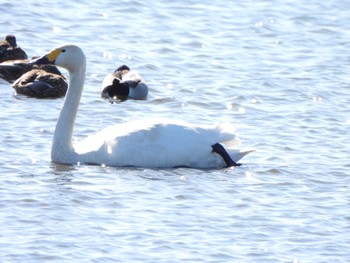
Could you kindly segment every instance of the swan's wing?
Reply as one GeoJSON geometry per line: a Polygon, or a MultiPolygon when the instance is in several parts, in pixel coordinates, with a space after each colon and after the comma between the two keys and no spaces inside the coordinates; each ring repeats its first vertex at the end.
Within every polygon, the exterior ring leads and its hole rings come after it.
{"type": "MultiPolygon", "coordinates": [[[[93,159],[97,163],[103,163],[113,166],[123,166],[128,165],[144,167],[172,167],[179,166],[202,167],[212,167],[225,166],[225,164],[220,156],[212,152],[212,145],[218,142],[222,139],[232,141],[235,137],[234,133],[225,132],[223,135],[219,126],[194,126],[182,122],[152,121],[147,121],[139,121],[120,124],[110,127],[94,135],[89,137],[79,144],[79,154],[85,153],[89,155],[89,160],[93,159]],[[103,155],[103,160],[97,160],[103,155]]],[[[234,158],[235,161],[240,158],[234,158]]]]}
{"type": "Polygon", "coordinates": [[[230,123],[218,123],[220,124],[216,124],[208,126],[199,126],[198,125],[197,130],[203,134],[203,136],[206,136],[208,141],[213,140],[217,140],[212,143],[220,143],[226,146],[226,147],[235,148],[239,146],[240,142],[236,135],[236,130],[235,126],[230,123]]]}

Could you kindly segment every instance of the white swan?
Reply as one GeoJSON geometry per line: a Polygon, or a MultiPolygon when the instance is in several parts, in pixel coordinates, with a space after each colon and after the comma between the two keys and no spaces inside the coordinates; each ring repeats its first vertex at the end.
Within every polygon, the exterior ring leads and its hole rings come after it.
{"type": "Polygon", "coordinates": [[[197,126],[180,122],[166,121],[157,122],[148,120],[133,122],[121,123],[103,130],[87,138],[76,145],[72,146],[72,136],[74,124],[84,84],[86,68],[86,59],[84,53],[77,45],[65,45],[54,50],[32,63],[43,64],[51,63],[68,69],[70,78],[69,86],[64,103],[57,122],[52,145],[51,157],[54,162],[69,164],[97,164],[111,166],[133,166],[149,168],[168,168],[181,166],[199,168],[214,168],[239,165],[237,161],[251,151],[230,150],[230,157],[220,143],[227,143],[233,147],[235,139],[235,133],[226,125],[210,126],[197,126]]]}

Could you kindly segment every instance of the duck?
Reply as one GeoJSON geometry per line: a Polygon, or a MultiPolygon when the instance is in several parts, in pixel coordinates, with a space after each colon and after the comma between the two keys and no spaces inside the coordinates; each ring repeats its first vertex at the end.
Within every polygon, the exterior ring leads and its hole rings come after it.
{"type": "Polygon", "coordinates": [[[97,165],[119,167],[165,168],[184,167],[189,167],[202,169],[209,168],[236,167],[240,165],[238,161],[253,150],[239,150],[235,142],[237,138],[233,129],[225,124],[203,125],[196,125],[188,122],[163,119],[145,119],[132,121],[120,122],[108,127],[73,144],[72,139],[75,121],[84,86],[86,70],[86,57],[83,51],[78,45],[68,44],[56,48],[32,62],[38,64],[53,64],[69,71],[69,86],[57,121],[52,143],[51,154],[51,160],[56,163],[75,165],[97,165]],[[222,145],[226,143],[226,148],[222,145]]]}
{"type": "Polygon", "coordinates": [[[25,95],[29,97],[42,98],[57,98],[65,96],[68,86],[67,80],[55,66],[51,65],[42,65],[38,68],[34,68],[38,65],[34,65],[32,69],[25,73],[21,76],[12,84],[12,88],[16,91],[16,95],[17,94],[25,95]]]}
{"type": "Polygon", "coordinates": [[[41,69],[54,73],[61,75],[63,75],[61,73],[56,66],[52,65],[36,65],[29,62],[33,59],[37,58],[39,56],[35,56],[31,59],[27,59],[11,60],[0,63],[0,78],[1,78],[10,83],[12,83],[22,76],[24,74],[34,69],[41,69]]]}
{"type": "Polygon", "coordinates": [[[117,68],[113,73],[107,75],[104,79],[101,86],[101,97],[105,99],[117,99],[124,100],[128,99],[141,100],[146,100],[148,93],[148,86],[139,74],[139,73],[130,70],[130,68],[126,65],[122,65],[117,68]]]}
{"type": "Polygon", "coordinates": [[[22,48],[17,45],[16,38],[14,35],[6,35],[5,40],[1,40],[0,43],[0,63],[9,60],[23,59],[27,59],[28,57],[26,53],[22,48]]]}
{"type": "Polygon", "coordinates": [[[10,83],[12,83],[21,76],[25,73],[34,68],[38,68],[41,66],[30,64],[30,60],[26,59],[21,59],[19,60],[10,60],[0,63],[0,77],[10,83]]]}

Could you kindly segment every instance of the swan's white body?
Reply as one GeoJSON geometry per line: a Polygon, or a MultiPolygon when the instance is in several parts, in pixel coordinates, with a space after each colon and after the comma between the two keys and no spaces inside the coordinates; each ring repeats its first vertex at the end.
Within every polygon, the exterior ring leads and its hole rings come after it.
{"type": "MultiPolygon", "coordinates": [[[[72,164],[82,163],[89,164],[102,164],[110,166],[131,166],[155,168],[168,168],[180,166],[199,168],[209,168],[226,167],[225,163],[221,156],[213,152],[211,145],[219,142],[231,147],[235,147],[237,142],[233,128],[229,125],[205,126],[196,126],[182,122],[148,120],[123,123],[107,128],[72,146],[72,136],[75,119],[84,84],[86,65],[85,55],[79,47],[72,45],[66,45],[52,51],[44,57],[58,66],[65,67],[69,71],[70,79],[69,86],[61,113],[58,119],[54,135],[51,156],[52,160],[59,163],[72,164]]],[[[240,152],[229,147],[228,152],[232,159],[236,162],[251,151],[240,152]]]]}
{"type": "MultiPolygon", "coordinates": [[[[110,166],[123,166],[130,165],[140,167],[171,167],[184,166],[202,168],[224,167],[225,163],[220,155],[213,153],[211,147],[217,140],[226,141],[232,146],[236,145],[238,141],[234,139],[232,132],[224,132],[225,125],[211,126],[195,126],[187,124],[183,122],[169,122],[166,120],[144,120],[117,124],[88,137],[75,145],[75,151],[71,151],[71,154],[57,150],[53,151],[53,160],[64,160],[63,163],[87,163],[104,164],[110,166]]],[[[246,152],[233,151],[230,156],[236,161],[245,155],[246,152]]]]}

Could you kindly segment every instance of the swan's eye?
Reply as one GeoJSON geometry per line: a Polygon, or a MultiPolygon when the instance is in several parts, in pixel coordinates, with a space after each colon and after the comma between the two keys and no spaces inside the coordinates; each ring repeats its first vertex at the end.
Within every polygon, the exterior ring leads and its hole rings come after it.
{"type": "Polygon", "coordinates": [[[61,51],[62,53],[66,51],[67,50],[63,49],[61,51]]]}

